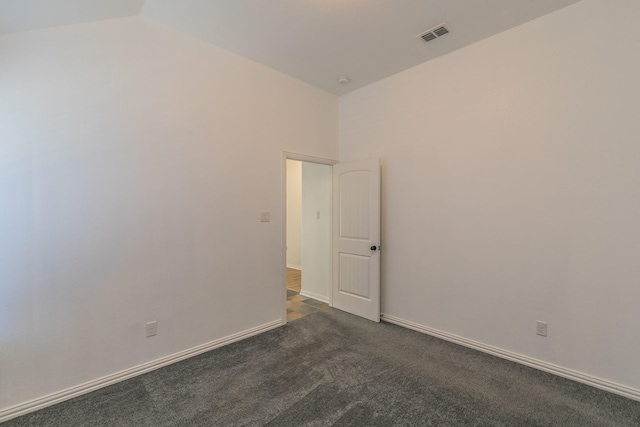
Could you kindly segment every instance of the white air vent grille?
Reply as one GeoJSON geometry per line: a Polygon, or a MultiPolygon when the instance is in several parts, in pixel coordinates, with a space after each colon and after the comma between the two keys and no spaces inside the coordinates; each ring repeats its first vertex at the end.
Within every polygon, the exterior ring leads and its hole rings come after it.
{"type": "Polygon", "coordinates": [[[445,35],[449,33],[448,27],[447,29],[443,23],[427,31],[422,33],[416,36],[422,38],[425,42],[429,42],[445,35]]]}
{"type": "Polygon", "coordinates": [[[448,33],[449,32],[446,27],[442,26],[433,31],[433,32],[436,36],[440,37],[448,33]]]}
{"type": "Polygon", "coordinates": [[[424,41],[427,42],[428,42],[437,38],[437,37],[434,33],[430,32],[426,33],[421,36],[424,41]]]}

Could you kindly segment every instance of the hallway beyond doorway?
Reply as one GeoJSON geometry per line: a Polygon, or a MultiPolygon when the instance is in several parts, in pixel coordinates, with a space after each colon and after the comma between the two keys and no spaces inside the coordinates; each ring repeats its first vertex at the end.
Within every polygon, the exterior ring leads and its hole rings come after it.
{"type": "Polygon", "coordinates": [[[287,300],[286,304],[287,312],[287,322],[299,319],[307,315],[320,310],[325,310],[330,306],[326,303],[300,295],[301,283],[301,271],[287,267],[287,300]]]}

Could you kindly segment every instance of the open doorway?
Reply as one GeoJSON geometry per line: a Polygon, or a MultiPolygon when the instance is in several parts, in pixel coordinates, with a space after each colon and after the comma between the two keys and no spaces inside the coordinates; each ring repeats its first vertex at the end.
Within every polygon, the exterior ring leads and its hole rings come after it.
{"type": "Polygon", "coordinates": [[[331,262],[332,228],[332,164],[313,162],[287,156],[286,161],[286,225],[286,317],[288,322],[301,318],[316,311],[328,308],[331,302],[331,291],[332,269],[331,262]]]}

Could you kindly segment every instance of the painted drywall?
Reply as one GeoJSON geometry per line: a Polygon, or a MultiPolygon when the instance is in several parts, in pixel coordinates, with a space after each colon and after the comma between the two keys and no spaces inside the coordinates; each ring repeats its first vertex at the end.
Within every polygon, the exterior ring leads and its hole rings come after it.
{"type": "Polygon", "coordinates": [[[640,341],[638,333],[640,290],[640,143],[640,55],[640,2],[628,0],[615,1],[587,0],[389,78],[340,98],[340,156],[343,161],[366,157],[383,158],[382,312],[393,316],[640,390],[640,341]],[[535,335],[535,320],[548,321],[548,338],[535,335]]]}
{"type": "Polygon", "coordinates": [[[0,410],[51,393],[282,318],[283,296],[283,150],[328,158],[337,158],[338,98],[292,78],[139,17],[133,17],[80,25],[0,36],[0,298],[0,410]],[[145,338],[145,321],[158,321],[158,336],[145,338]],[[262,211],[271,212],[271,222],[260,223],[262,211]]]}
{"type": "Polygon", "coordinates": [[[323,301],[329,301],[331,275],[331,227],[332,213],[331,209],[332,203],[332,167],[328,165],[306,162],[302,162],[302,271],[301,294],[323,301]]]}
{"type": "Polygon", "coordinates": [[[288,268],[302,269],[302,255],[301,251],[302,233],[301,219],[302,211],[302,162],[296,160],[286,159],[286,232],[287,237],[286,244],[286,262],[288,268]]]}

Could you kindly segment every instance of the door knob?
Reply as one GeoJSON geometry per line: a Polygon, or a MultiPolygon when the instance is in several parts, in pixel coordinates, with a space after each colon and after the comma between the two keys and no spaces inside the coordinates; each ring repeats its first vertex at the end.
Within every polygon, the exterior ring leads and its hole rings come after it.
{"type": "Polygon", "coordinates": [[[375,251],[377,250],[377,246],[375,245],[371,246],[370,249],[371,251],[375,251]]]}

